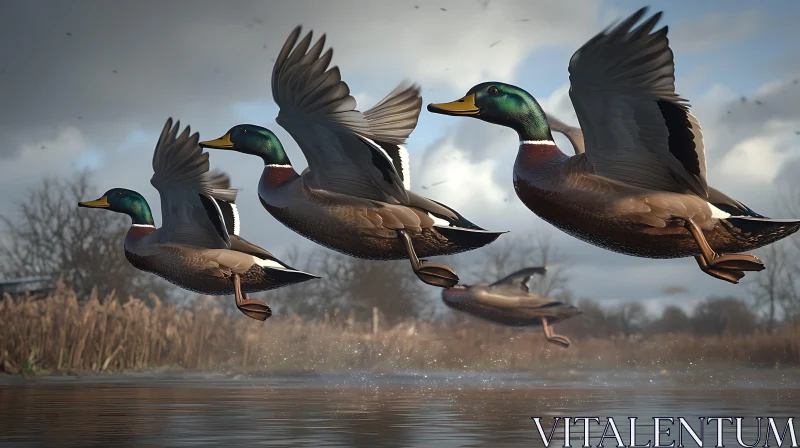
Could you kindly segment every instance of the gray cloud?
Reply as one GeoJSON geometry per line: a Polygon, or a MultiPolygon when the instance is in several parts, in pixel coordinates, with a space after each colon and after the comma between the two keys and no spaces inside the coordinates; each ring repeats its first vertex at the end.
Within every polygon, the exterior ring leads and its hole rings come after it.
{"type": "Polygon", "coordinates": [[[671,48],[678,53],[691,52],[704,52],[720,46],[731,44],[749,37],[755,34],[767,24],[762,12],[754,10],[736,13],[721,11],[703,15],[679,22],[671,30],[671,48]]]}
{"type": "MultiPolygon", "coordinates": [[[[0,155],[16,154],[22,142],[54,137],[57,126],[77,126],[94,142],[108,143],[133,128],[157,128],[167,115],[178,115],[201,129],[213,129],[223,124],[231,102],[269,100],[271,63],[289,32],[298,23],[329,34],[329,42],[336,49],[334,63],[342,66],[345,79],[382,77],[377,99],[403,78],[410,77],[418,81],[452,81],[510,72],[522,56],[532,49],[574,40],[574,31],[593,19],[593,8],[533,5],[527,2],[492,3],[486,10],[478,3],[445,1],[447,13],[424,4],[415,10],[413,2],[336,2],[282,1],[221,3],[209,1],[161,2],[148,0],[140,2],[75,1],[71,2],[13,1],[13,18],[0,31],[0,44],[4,57],[0,64],[0,95],[5,105],[0,112],[0,131],[14,143],[4,145],[0,155]],[[493,49],[468,45],[501,34],[507,45],[493,49]],[[530,15],[530,23],[514,23],[520,15],[530,15]]],[[[366,87],[352,84],[356,93],[366,87]]]]}

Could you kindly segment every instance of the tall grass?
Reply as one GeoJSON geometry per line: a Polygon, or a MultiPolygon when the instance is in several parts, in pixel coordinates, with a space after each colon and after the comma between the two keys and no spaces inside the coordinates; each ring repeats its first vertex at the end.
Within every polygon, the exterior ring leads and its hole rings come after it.
{"type": "Polygon", "coordinates": [[[37,373],[81,371],[121,371],[171,367],[190,369],[226,371],[337,371],[351,369],[369,369],[381,371],[416,369],[524,370],[552,366],[569,367],[622,367],[649,366],[661,368],[673,365],[712,363],[769,367],[800,365],[800,330],[787,328],[779,333],[701,338],[686,334],[661,335],[650,338],[583,338],[572,334],[573,346],[565,350],[545,342],[540,329],[511,329],[476,320],[458,324],[407,321],[389,328],[373,327],[373,323],[341,319],[305,320],[297,316],[275,316],[264,322],[257,322],[237,312],[229,315],[219,307],[202,301],[191,308],[177,308],[152,297],[155,306],[147,306],[142,300],[132,299],[122,302],[111,295],[100,300],[95,293],[86,301],[80,301],[72,291],[61,288],[42,299],[13,299],[7,296],[0,302],[0,367],[7,372],[37,373]]]}

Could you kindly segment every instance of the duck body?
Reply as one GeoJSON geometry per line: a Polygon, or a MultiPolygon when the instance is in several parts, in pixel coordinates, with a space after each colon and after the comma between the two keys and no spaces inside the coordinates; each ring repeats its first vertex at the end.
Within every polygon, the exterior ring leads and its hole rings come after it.
{"type": "MultiPolygon", "coordinates": [[[[424,257],[460,253],[492,242],[502,233],[496,232],[487,232],[465,220],[453,222],[464,227],[453,227],[447,220],[439,218],[422,208],[388,203],[312,188],[307,180],[307,173],[301,176],[293,168],[286,166],[275,167],[267,165],[264,170],[259,185],[258,194],[263,207],[276,219],[297,233],[327,248],[358,258],[377,260],[393,260],[408,259],[409,255],[402,240],[398,238],[398,231],[405,231],[411,239],[417,256],[424,257]]],[[[436,208],[444,206],[409,192],[410,201],[436,208]]]]}
{"type": "MultiPolygon", "coordinates": [[[[590,244],[623,254],[654,259],[679,258],[700,255],[700,250],[694,238],[685,228],[685,219],[691,219],[702,229],[708,243],[714,251],[728,253],[751,251],[793,234],[800,226],[798,220],[770,220],[743,206],[738,207],[743,216],[736,217],[696,195],[650,190],[618,182],[587,172],[585,168],[590,166],[582,153],[569,157],[552,144],[521,144],[512,173],[515,191],[522,202],[539,217],[568,234],[590,244]]],[[[725,197],[718,191],[711,189],[712,196],[725,197]]],[[[727,207],[735,207],[730,199],[727,207]]]]}
{"type": "Polygon", "coordinates": [[[154,274],[184,289],[201,294],[218,296],[236,294],[232,278],[234,274],[240,275],[242,293],[251,293],[271,290],[316,278],[301,271],[296,271],[270,259],[264,259],[245,253],[227,249],[204,249],[182,244],[158,243],[158,230],[151,226],[149,232],[143,236],[142,226],[132,226],[126,236],[124,247],[126,259],[137,269],[154,274]]]}
{"type": "Polygon", "coordinates": [[[514,327],[536,327],[544,325],[542,319],[551,324],[561,321],[580,313],[575,307],[561,302],[536,295],[529,295],[530,302],[539,301],[534,305],[523,306],[524,301],[517,296],[502,295],[491,291],[488,284],[478,284],[470,287],[460,286],[443,290],[443,301],[450,307],[498,324],[514,327]],[[495,303],[501,300],[507,302],[500,306],[493,306],[488,303],[495,303]]]}
{"type": "Polygon", "coordinates": [[[526,284],[532,275],[545,273],[544,267],[522,269],[492,284],[484,283],[470,286],[460,285],[442,291],[443,302],[449,307],[498,324],[514,327],[544,327],[546,337],[550,341],[567,347],[571,344],[566,337],[553,334],[550,325],[581,314],[581,309],[530,291],[526,284]]]}

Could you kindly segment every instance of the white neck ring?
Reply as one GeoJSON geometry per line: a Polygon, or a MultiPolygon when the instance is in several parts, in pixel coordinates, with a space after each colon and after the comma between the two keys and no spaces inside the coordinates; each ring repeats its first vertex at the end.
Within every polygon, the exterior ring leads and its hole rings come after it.
{"type": "Polygon", "coordinates": [[[555,146],[556,144],[554,141],[550,140],[520,140],[519,144],[522,145],[536,145],[555,146]]]}

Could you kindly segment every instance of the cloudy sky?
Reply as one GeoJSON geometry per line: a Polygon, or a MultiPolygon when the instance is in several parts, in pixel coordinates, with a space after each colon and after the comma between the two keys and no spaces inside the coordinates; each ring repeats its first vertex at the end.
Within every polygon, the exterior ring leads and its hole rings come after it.
{"type": "MultiPolygon", "coordinates": [[[[478,81],[496,80],[520,85],[539,99],[547,112],[576,125],[568,93],[568,59],[579,46],[610,23],[645,5],[630,1],[547,2],[483,0],[228,2],[191,1],[66,2],[6,1],[0,37],[0,131],[5,139],[0,151],[0,210],[6,207],[45,176],[66,176],[80,169],[92,170],[97,188],[127,187],[144,193],[159,220],[159,196],[149,183],[152,151],[164,121],[171,116],[199,131],[202,138],[216,138],[234,124],[251,123],[270,127],[281,138],[299,172],[306,162],[291,137],[273,122],[277,112],[269,88],[272,63],[289,32],[298,24],[328,36],[335,60],[363,111],[406,78],[422,85],[424,103],[456,100],[478,81]]],[[[782,217],[776,204],[781,190],[800,185],[800,58],[797,2],[686,2],[658,2],[651,10],[663,10],[675,56],[678,94],[690,100],[706,136],[709,183],[764,214],[782,217]]],[[[668,302],[687,304],[711,294],[746,294],[746,285],[732,286],[701,273],[692,259],[666,260],[640,259],[608,252],[571,238],[539,220],[514,195],[511,172],[518,145],[513,131],[474,120],[423,113],[410,141],[412,189],[450,205],[482,227],[519,233],[546,232],[569,264],[574,294],[607,301],[642,300],[654,306],[668,302]],[[670,296],[664,291],[679,284],[689,292],[670,296]]],[[[259,204],[255,189],[261,170],[249,156],[213,151],[211,164],[230,173],[240,194],[244,236],[280,255],[292,245],[310,244],[275,221],[259,204]]],[[[572,152],[566,139],[557,138],[565,152],[572,152]]]]}

